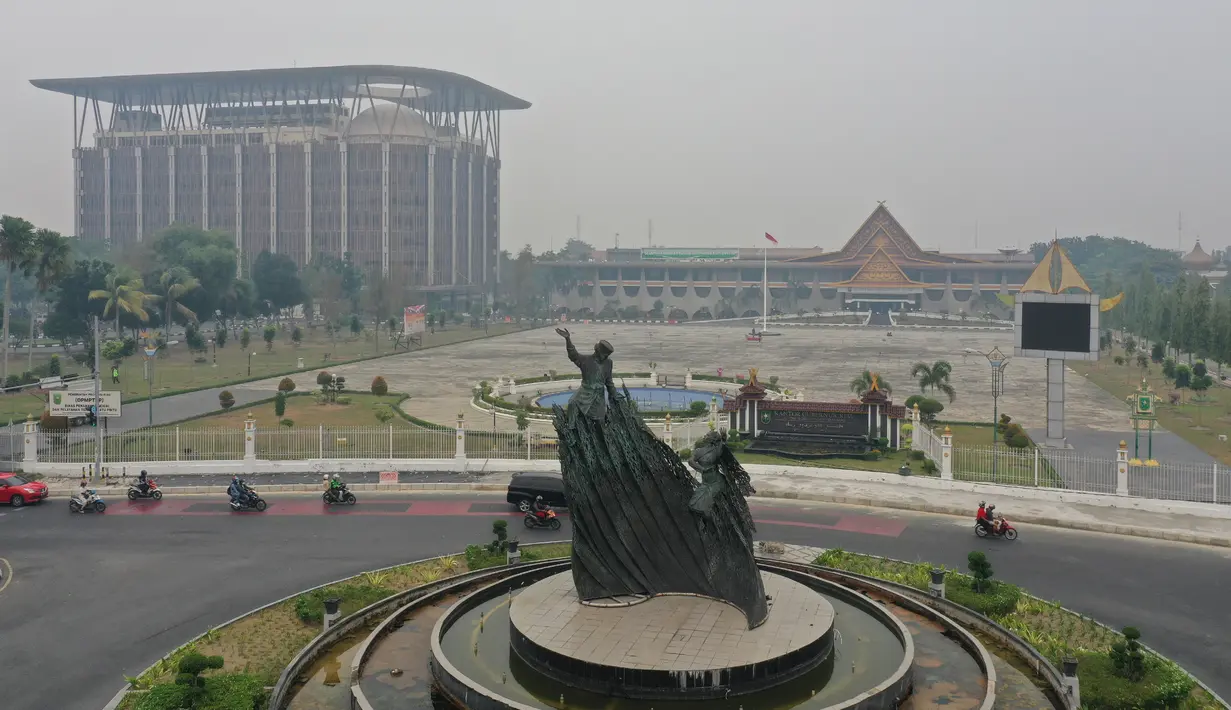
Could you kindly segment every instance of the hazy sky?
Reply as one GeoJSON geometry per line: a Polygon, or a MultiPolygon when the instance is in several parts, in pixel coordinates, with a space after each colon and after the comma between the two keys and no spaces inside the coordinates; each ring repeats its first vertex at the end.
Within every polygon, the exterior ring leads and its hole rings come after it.
{"type": "Polygon", "coordinates": [[[215,0],[186,3],[139,0],[0,2],[0,90],[0,211],[71,232],[71,98],[34,89],[29,78],[370,63],[431,67],[463,73],[534,103],[528,111],[506,113],[503,120],[503,247],[513,250],[528,242],[540,250],[572,236],[580,214],[583,238],[603,248],[620,232],[622,245],[644,245],[651,218],[656,245],[761,245],[768,230],[785,246],[838,248],[881,199],[924,246],[972,250],[977,227],[981,249],[1044,240],[1054,233],[1119,235],[1175,247],[1178,212],[1184,214],[1184,247],[1199,234],[1210,249],[1231,243],[1222,225],[1229,223],[1231,1],[1064,0],[760,1],[349,0],[215,0]]]}

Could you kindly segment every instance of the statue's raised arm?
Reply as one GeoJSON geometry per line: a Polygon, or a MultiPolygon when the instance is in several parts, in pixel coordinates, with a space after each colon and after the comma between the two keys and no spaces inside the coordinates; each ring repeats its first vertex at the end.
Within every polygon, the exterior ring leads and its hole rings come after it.
{"type": "Polygon", "coordinates": [[[572,362],[580,367],[581,363],[579,359],[579,354],[572,342],[570,332],[565,328],[556,328],[555,332],[565,339],[566,347],[566,352],[569,358],[572,362]]]}

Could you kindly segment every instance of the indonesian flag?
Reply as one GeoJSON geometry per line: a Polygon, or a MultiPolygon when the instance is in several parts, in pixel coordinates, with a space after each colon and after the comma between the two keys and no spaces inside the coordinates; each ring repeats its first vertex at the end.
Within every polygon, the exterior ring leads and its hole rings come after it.
{"type": "Polygon", "coordinates": [[[765,238],[769,241],[776,245],[779,243],[777,239],[767,232],[765,234],[765,238]]]}

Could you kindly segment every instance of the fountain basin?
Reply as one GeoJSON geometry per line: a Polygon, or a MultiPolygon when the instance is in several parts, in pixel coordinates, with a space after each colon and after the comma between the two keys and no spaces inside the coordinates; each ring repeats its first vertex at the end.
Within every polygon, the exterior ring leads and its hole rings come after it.
{"type": "MultiPolygon", "coordinates": [[[[437,690],[455,706],[475,710],[541,710],[564,707],[580,710],[734,710],[739,707],[816,709],[881,710],[896,708],[911,693],[914,642],[905,626],[879,604],[858,593],[815,577],[771,566],[762,569],[805,588],[835,610],[830,629],[812,642],[807,663],[790,657],[791,647],[764,663],[777,666],[778,674],[765,673],[740,695],[714,694],[690,697],[678,689],[667,699],[612,696],[610,685],[580,687],[577,674],[557,679],[539,663],[522,659],[512,638],[518,633],[510,617],[514,601],[537,583],[564,571],[567,567],[540,568],[520,574],[482,588],[457,603],[438,620],[431,637],[430,671],[437,690]],[[830,645],[824,653],[816,653],[816,643],[824,644],[827,638],[830,645]]],[[[716,691],[714,684],[694,684],[694,690],[716,691]]]]}

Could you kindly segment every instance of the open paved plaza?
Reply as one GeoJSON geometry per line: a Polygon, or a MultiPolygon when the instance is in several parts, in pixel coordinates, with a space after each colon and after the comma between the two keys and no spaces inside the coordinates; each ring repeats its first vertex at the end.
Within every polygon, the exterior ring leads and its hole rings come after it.
{"type": "MultiPolygon", "coordinates": [[[[743,341],[747,324],[643,326],[606,324],[569,324],[579,349],[604,338],[613,343],[616,371],[647,371],[653,361],[659,373],[682,375],[690,366],[694,373],[747,373],[750,367],[757,367],[763,380],[776,375],[784,387],[803,390],[806,400],[847,401],[853,396],[847,384],[865,368],[877,371],[892,385],[896,402],[920,390],[908,373],[914,363],[947,359],[953,366],[951,381],[957,392],[957,400],[947,404],[942,419],[992,422],[991,373],[982,355],[963,353],[967,349],[986,351],[997,346],[1007,353],[1012,353],[1012,332],[979,330],[887,330],[870,328],[805,327],[789,329],[758,344],[743,341]]],[[[530,377],[556,370],[559,374],[574,372],[561,340],[549,327],[349,365],[330,369],[347,376],[350,388],[364,389],[375,375],[384,375],[391,389],[412,395],[403,408],[414,417],[449,424],[462,412],[471,428],[491,429],[492,419],[468,404],[473,386],[482,379],[493,382],[500,376],[530,377]]],[[[1113,443],[1130,431],[1126,405],[1070,371],[1066,386],[1066,414],[1071,440],[1101,434],[1113,443]]],[[[1045,361],[1015,357],[1006,369],[1005,389],[999,409],[1033,431],[1045,426],[1045,361]]],[[[315,369],[295,378],[300,389],[314,387],[315,369]]],[[[237,389],[270,390],[273,380],[241,385],[237,389]]],[[[511,418],[497,418],[496,427],[507,430],[516,428],[511,418]]],[[[548,425],[535,423],[535,428],[546,431],[548,425]]],[[[1110,458],[1113,450],[1097,452],[1110,458]]]]}

